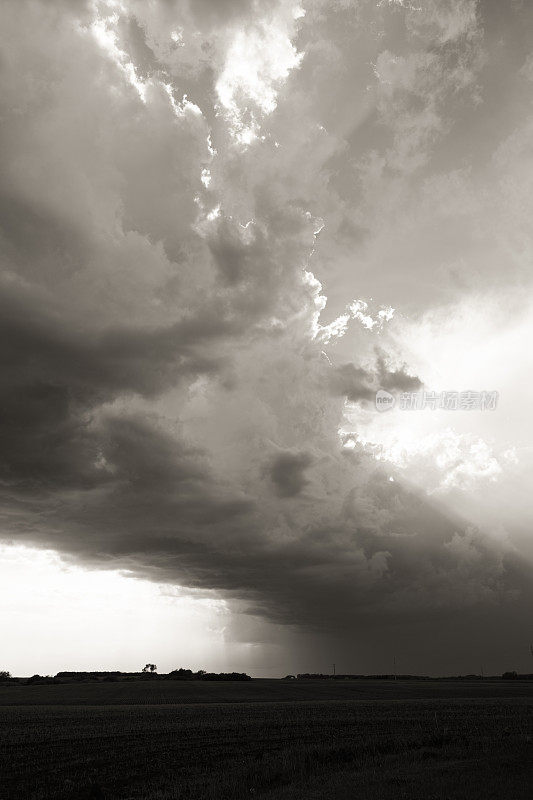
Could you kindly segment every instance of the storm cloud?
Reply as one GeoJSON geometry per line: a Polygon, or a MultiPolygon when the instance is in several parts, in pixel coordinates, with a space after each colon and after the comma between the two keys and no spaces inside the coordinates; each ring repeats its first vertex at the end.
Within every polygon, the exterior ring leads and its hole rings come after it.
{"type": "MultiPolygon", "coordinates": [[[[497,57],[491,4],[468,1],[397,3],[255,0],[49,3],[8,1],[2,9],[0,196],[0,355],[2,539],[49,547],[84,565],[126,570],[134,577],[221,593],[246,615],[311,631],[318,641],[334,632],[350,654],[354,638],[370,643],[380,626],[419,653],[421,633],[436,620],[449,637],[459,613],[488,630],[488,617],[524,621],[529,600],[527,560],[506,529],[489,530],[432,495],[433,485],[413,482],[395,448],[375,439],[374,393],[418,391],[433,377],[417,348],[417,330],[428,331],[438,310],[449,320],[463,295],[497,294],[526,284],[525,254],[532,243],[517,196],[527,197],[521,171],[531,120],[517,108],[531,81],[525,43],[513,50],[514,32],[532,15],[517,5],[504,46],[513,64],[502,77],[515,92],[508,124],[498,117],[498,134],[478,152],[477,138],[491,94],[486,71],[497,57]],[[496,267],[497,256],[509,258],[505,276],[496,267]],[[500,180],[498,201],[485,189],[500,180]]],[[[490,448],[456,449],[462,433],[451,433],[416,453],[426,472],[493,480],[500,472],[478,465],[491,457],[490,448]]]]}

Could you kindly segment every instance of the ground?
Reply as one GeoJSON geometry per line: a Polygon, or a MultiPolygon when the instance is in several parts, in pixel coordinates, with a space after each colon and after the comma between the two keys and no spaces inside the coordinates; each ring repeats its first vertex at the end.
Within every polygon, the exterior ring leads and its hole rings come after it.
{"type": "Polygon", "coordinates": [[[529,800],[533,783],[532,707],[533,683],[518,681],[285,681],[256,680],[246,683],[186,683],[166,681],[0,687],[0,800],[92,800],[235,800],[252,797],[267,800],[394,800],[529,800]]]}

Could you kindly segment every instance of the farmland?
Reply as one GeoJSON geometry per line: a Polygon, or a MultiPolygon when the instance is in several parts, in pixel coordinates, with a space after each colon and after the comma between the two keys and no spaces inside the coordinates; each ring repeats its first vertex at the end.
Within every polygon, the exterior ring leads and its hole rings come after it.
{"type": "Polygon", "coordinates": [[[276,800],[302,798],[390,800],[500,798],[515,800],[530,798],[533,775],[531,734],[532,684],[528,682],[296,681],[255,680],[245,684],[146,682],[18,686],[0,686],[0,739],[1,800],[79,800],[101,798],[108,800],[237,800],[248,797],[276,800]]]}

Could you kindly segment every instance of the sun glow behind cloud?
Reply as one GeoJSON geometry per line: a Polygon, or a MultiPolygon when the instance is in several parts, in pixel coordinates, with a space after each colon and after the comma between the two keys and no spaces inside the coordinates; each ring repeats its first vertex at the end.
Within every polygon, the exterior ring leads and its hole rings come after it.
{"type": "Polygon", "coordinates": [[[242,144],[249,145],[259,134],[261,123],[260,117],[272,113],[276,108],[278,90],[291,71],[301,64],[303,53],[298,53],[291,40],[295,30],[295,22],[306,14],[300,5],[289,9],[279,6],[271,17],[260,17],[246,28],[236,30],[226,54],[224,67],[216,84],[216,89],[220,103],[228,119],[235,138],[242,144]]]}

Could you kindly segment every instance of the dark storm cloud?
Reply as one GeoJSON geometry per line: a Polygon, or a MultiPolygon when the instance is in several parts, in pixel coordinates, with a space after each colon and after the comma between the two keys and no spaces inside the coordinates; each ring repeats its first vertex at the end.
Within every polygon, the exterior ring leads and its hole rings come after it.
{"type": "Polygon", "coordinates": [[[3,478],[7,485],[36,488],[83,485],[98,482],[100,476],[94,467],[99,444],[90,429],[92,417],[100,405],[128,393],[151,397],[187,378],[202,374],[215,374],[223,368],[225,358],[214,354],[212,344],[220,335],[229,335],[234,328],[212,314],[202,318],[185,319],[168,327],[141,330],[124,325],[102,331],[76,330],[52,313],[41,308],[42,297],[14,290],[4,284],[4,292],[0,300],[0,356],[2,367],[0,378],[0,425],[3,440],[1,465],[3,478]]]}
{"type": "Polygon", "coordinates": [[[157,0],[157,3],[161,8],[179,15],[183,13],[184,7],[189,9],[192,13],[197,24],[201,24],[205,20],[218,23],[225,22],[234,17],[244,16],[253,11],[257,4],[257,0],[186,0],[185,3],[180,0],[157,0]]]}
{"type": "Polygon", "coordinates": [[[130,56],[137,75],[144,80],[162,68],[156,57],[152,49],[148,46],[146,38],[146,32],[139,23],[136,17],[132,15],[124,16],[119,19],[118,31],[121,43],[130,56]]]}
{"type": "Polygon", "coordinates": [[[293,497],[299,494],[307,484],[307,480],[304,474],[304,470],[311,465],[312,459],[310,455],[306,453],[297,453],[288,452],[281,453],[275,457],[269,469],[270,477],[276,488],[276,491],[279,497],[293,497]]]}
{"type": "Polygon", "coordinates": [[[371,400],[375,397],[376,389],[374,385],[374,376],[364,368],[355,366],[352,362],[335,368],[330,379],[331,390],[333,394],[346,397],[351,402],[357,402],[361,400],[371,400]]]}
{"type": "Polygon", "coordinates": [[[350,402],[373,401],[379,388],[389,391],[414,391],[422,386],[420,379],[407,373],[405,369],[391,370],[387,367],[384,359],[381,355],[377,360],[376,371],[371,371],[351,363],[344,364],[334,368],[330,378],[330,387],[333,394],[347,397],[350,402]]]}
{"type": "Polygon", "coordinates": [[[0,239],[4,256],[8,262],[14,263],[23,275],[34,277],[41,268],[61,275],[80,268],[88,249],[88,244],[82,231],[78,231],[59,216],[54,214],[44,205],[4,193],[0,197],[0,239]]]}
{"type": "Polygon", "coordinates": [[[384,357],[380,356],[377,363],[378,369],[378,379],[380,387],[389,391],[397,391],[401,392],[414,391],[422,387],[422,383],[418,377],[408,374],[405,367],[392,371],[387,368],[384,357]]]}
{"type": "Polygon", "coordinates": [[[212,237],[209,246],[221,275],[224,281],[230,285],[235,284],[243,280],[253,267],[254,260],[257,264],[255,250],[259,248],[252,248],[241,240],[237,235],[234,226],[229,225],[229,221],[222,220],[218,226],[217,235],[212,237]]]}
{"type": "Polygon", "coordinates": [[[266,533],[255,504],[230,497],[210,472],[204,454],[170,443],[145,421],[133,418],[107,421],[100,438],[107,480],[75,500],[56,497],[53,503],[37,505],[34,530],[20,531],[26,539],[40,541],[43,523],[49,525],[45,541],[94,565],[126,568],[145,578],[223,592],[229,597],[240,598],[249,613],[264,615],[277,623],[303,625],[316,630],[343,631],[350,629],[362,643],[379,620],[402,620],[403,647],[415,647],[404,639],[410,620],[439,618],[445,629],[457,614],[475,616],[479,607],[512,608],[527,586],[518,559],[474,531],[452,533],[463,525],[430,507],[427,501],[377,475],[361,487],[361,493],[380,501],[373,514],[389,513],[390,518],[381,531],[363,518],[355,497],[327,523],[308,524],[305,531],[294,530],[289,541],[277,541],[266,533]]]}
{"type": "Polygon", "coordinates": [[[201,345],[225,334],[230,334],[235,327],[214,317],[185,319],[170,326],[141,330],[125,325],[95,333],[91,331],[83,333],[65,329],[59,320],[42,312],[38,305],[38,298],[27,304],[9,292],[0,301],[0,330],[2,335],[0,349],[4,370],[0,380],[5,386],[30,385],[35,382],[46,381],[67,386],[73,399],[87,405],[114,397],[119,392],[129,391],[148,396],[161,392],[182,375],[216,371],[221,362],[201,351],[201,345]]]}
{"type": "MultiPolygon", "coordinates": [[[[247,16],[255,11],[258,7],[257,0],[193,0],[189,0],[189,6],[196,23],[201,25],[205,24],[214,25],[224,23],[247,16]]],[[[264,8],[274,4],[273,0],[267,0],[267,3],[261,4],[264,8]]],[[[165,2],[172,3],[172,0],[165,0],[165,2]]]]}

